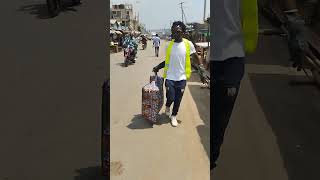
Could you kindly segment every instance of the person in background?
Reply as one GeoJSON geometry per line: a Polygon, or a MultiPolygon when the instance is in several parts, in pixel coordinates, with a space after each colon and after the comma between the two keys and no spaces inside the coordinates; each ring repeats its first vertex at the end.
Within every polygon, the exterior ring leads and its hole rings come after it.
{"type": "Polygon", "coordinates": [[[143,36],[142,34],[141,39],[141,41],[144,45],[145,43],[147,47],[147,39],[144,34],[143,36]]]}
{"type": "Polygon", "coordinates": [[[156,35],[153,39],[153,45],[155,49],[155,56],[158,57],[159,55],[160,40],[160,37],[159,39],[158,34],[156,34],[156,35]]]}

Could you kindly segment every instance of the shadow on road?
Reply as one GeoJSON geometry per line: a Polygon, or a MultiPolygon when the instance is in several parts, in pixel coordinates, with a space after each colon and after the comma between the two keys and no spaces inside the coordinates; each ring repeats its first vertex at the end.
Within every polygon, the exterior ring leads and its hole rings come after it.
{"type": "MultiPolygon", "coordinates": [[[[159,119],[156,124],[157,125],[161,125],[170,123],[170,118],[168,116],[167,117],[165,113],[163,113],[159,115],[159,119]]],[[[179,124],[180,122],[181,124],[181,121],[177,120],[179,124]]]]}
{"type": "MultiPolygon", "coordinates": [[[[135,115],[131,122],[132,123],[127,126],[130,129],[144,129],[153,128],[152,124],[145,119],[144,118],[140,113],[139,115],[135,115]]],[[[159,114],[157,118],[158,121],[153,125],[155,125],[159,126],[165,124],[169,124],[170,122],[170,118],[169,118],[163,113],[161,114],[159,114]]],[[[181,124],[181,122],[179,119],[178,122],[179,123],[181,124]]]]}
{"type": "Polygon", "coordinates": [[[296,81],[298,80],[293,80],[289,82],[289,85],[293,87],[298,86],[296,87],[303,86],[310,86],[318,88],[320,91],[320,86],[318,86],[315,82],[308,79],[302,79],[304,80],[296,81]]]}
{"type": "Polygon", "coordinates": [[[320,143],[319,139],[320,135],[320,93],[319,89],[313,86],[307,86],[293,85],[288,82],[298,79],[300,81],[305,81],[307,77],[298,77],[286,75],[254,74],[248,74],[256,95],[268,121],[276,137],[288,176],[290,180],[315,180],[319,179],[318,169],[320,160],[319,151],[320,153],[320,143]]]}
{"type": "MultiPolygon", "coordinates": [[[[21,6],[18,10],[19,11],[25,12],[31,14],[29,15],[34,15],[39,19],[49,19],[51,18],[48,12],[47,4],[45,3],[43,4],[33,4],[21,6]]],[[[76,5],[71,2],[63,1],[62,0],[62,5],[61,12],[66,12],[70,11],[77,12],[77,11],[74,7],[82,5],[80,4],[76,4],[76,5]]]]}
{"type": "Polygon", "coordinates": [[[152,128],[152,124],[146,120],[145,120],[141,114],[137,115],[134,115],[134,117],[131,121],[131,122],[127,127],[130,129],[147,129],[152,128]]]}
{"type": "Polygon", "coordinates": [[[98,167],[90,167],[77,170],[76,171],[77,175],[74,178],[74,180],[105,180],[108,178],[104,176],[102,176],[102,174],[101,167],[97,166],[98,167]]]}
{"type": "Polygon", "coordinates": [[[191,94],[199,112],[200,117],[202,120],[204,124],[197,127],[197,130],[200,137],[201,141],[208,156],[209,158],[210,156],[210,93],[209,95],[210,91],[209,89],[203,89],[201,86],[197,85],[188,85],[189,90],[191,94]]]}
{"type": "Polygon", "coordinates": [[[125,63],[117,63],[116,65],[123,67],[125,67],[124,64],[125,63]]]}

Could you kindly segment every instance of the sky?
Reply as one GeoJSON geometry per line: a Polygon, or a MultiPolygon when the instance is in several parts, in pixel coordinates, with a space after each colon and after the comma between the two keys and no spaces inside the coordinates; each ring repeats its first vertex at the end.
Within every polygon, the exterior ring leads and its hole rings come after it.
{"type": "MultiPolygon", "coordinates": [[[[148,30],[154,30],[166,28],[169,28],[170,24],[170,21],[181,20],[182,16],[181,8],[179,4],[180,2],[184,2],[183,7],[187,22],[203,22],[204,4],[204,0],[110,0],[110,5],[115,4],[128,3],[133,4],[133,11],[137,13],[137,15],[139,11],[139,18],[141,23],[145,24],[148,30]]],[[[207,0],[206,5],[206,17],[209,17],[210,13],[210,0],[207,0]]]]}

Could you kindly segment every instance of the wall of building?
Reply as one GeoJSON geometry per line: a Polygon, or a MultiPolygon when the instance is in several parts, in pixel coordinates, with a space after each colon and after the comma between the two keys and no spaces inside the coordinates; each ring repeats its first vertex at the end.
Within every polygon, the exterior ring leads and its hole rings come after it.
{"type": "Polygon", "coordinates": [[[119,22],[123,23],[124,25],[132,30],[137,30],[139,22],[136,21],[134,16],[133,13],[133,9],[131,4],[121,4],[117,5],[113,5],[111,9],[110,19],[115,19],[119,22]]]}

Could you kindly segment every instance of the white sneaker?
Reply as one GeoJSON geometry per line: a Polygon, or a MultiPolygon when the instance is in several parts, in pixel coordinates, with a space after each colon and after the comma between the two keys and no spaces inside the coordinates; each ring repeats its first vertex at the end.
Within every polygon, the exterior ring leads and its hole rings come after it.
{"type": "Polygon", "coordinates": [[[170,116],[170,107],[166,107],[165,112],[166,115],[169,116],[170,116]]]}
{"type": "Polygon", "coordinates": [[[172,126],[177,127],[178,126],[178,122],[176,118],[176,116],[171,116],[171,122],[172,126]]]}

